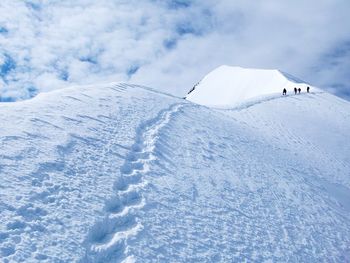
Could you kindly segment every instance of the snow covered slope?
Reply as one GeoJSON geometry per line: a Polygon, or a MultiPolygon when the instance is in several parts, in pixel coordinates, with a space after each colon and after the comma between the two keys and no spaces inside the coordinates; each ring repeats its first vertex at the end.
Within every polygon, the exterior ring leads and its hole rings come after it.
{"type": "Polygon", "coordinates": [[[348,139],[350,132],[350,103],[326,93],[315,93],[265,99],[241,103],[239,107],[222,110],[208,108],[139,86],[122,84],[113,84],[105,86],[77,87],[40,95],[33,100],[0,105],[0,244],[0,262],[239,262],[345,262],[350,260],[350,143],[348,139]]]}
{"type": "Polygon", "coordinates": [[[110,259],[121,257],[117,250],[124,251],[120,240],[114,240],[114,244],[102,245],[116,231],[115,237],[124,240],[126,235],[132,235],[136,230],[136,219],[130,215],[130,209],[141,206],[143,201],[138,188],[142,188],[142,179],[139,175],[131,176],[131,169],[140,170],[142,165],[137,163],[137,158],[152,158],[146,154],[139,156],[137,152],[138,140],[142,140],[142,135],[145,129],[161,117],[160,112],[175,104],[183,101],[172,97],[134,86],[116,85],[112,84],[106,87],[77,87],[40,95],[32,100],[0,105],[1,126],[0,131],[0,254],[0,262],[77,262],[86,256],[93,263],[104,254],[109,255],[108,251],[116,252],[110,259]]]}
{"type": "MultiPolygon", "coordinates": [[[[223,65],[214,70],[207,75],[198,83],[193,91],[188,94],[186,98],[190,101],[203,105],[219,107],[227,107],[248,100],[246,99],[258,98],[269,95],[281,94],[285,87],[288,93],[294,93],[294,87],[300,88],[304,91],[306,91],[306,87],[310,85],[290,75],[277,70],[253,69],[249,69],[238,67],[232,67],[223,65]]],[[[311,88],[314,91],[319,90],[314,87],[311,88]]]]}

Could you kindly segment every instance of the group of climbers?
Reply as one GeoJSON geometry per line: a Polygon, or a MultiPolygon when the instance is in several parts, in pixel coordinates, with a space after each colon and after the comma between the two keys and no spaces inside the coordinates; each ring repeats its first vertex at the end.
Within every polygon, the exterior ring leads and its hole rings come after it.
{"type": "MultiPolygon", "coordinates": [[[[301,91],[301,89],[299,86],[298,90],[295,86],[294,88],[294,92],[295,94],[299,93],[300,95],[301,91]]],[[[283,90],[283,95],[286,95],[287,93],[287,91],[285,87],[283,90]]],[[[307,93],[311,92],[310,91],[310,87],[308,85],[307,87],[307,93]]]]}

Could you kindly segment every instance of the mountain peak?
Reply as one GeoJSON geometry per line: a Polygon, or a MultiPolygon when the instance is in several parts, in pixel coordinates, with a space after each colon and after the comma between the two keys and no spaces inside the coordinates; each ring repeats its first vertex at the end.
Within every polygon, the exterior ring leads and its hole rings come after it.
{"type": "Polygon", "coordinates": [[[222,65],[212,71],[203,78],[191,91],[186,98],[187,99],[192,102],[208,106],[213,106],[226,107],[238,104],[250,99],[257,98],[263,96],[277,94],[282,94],[282,90],[286,88],[287,92],[292,93],[295,86],[303,91],[306,91],[306,87],[310,86],[313,90],[317,89],[306,82],[299,79],[289,74],[276,69],[259,69],[245,68],[234,66],[222,65]]]}

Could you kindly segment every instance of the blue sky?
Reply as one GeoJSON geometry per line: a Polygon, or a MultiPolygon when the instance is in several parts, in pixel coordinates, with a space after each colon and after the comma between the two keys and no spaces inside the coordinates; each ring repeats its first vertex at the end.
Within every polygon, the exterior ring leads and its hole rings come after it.
{"type": "Polygon", "coordinates": [[[67,1],[29,0],[24,1],[2,0],[0,4],[0,90],[1,100],[9,101],[29,98],[40,92],[78,84],[105,83],[116,81],[128,81],[153,87],[181,96],[210,71],[221,64],[257,68],[276,68],[289,73],[346,98],[350,98],[350,19],[350,2],[346,0],[294,1],[285,1],[201,0],[85,0],[67,1]]]}

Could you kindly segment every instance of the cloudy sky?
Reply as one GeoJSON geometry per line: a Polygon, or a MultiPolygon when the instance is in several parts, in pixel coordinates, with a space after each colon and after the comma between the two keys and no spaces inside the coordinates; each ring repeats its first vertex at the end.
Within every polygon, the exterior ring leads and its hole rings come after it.
{"type": "Polygon", "coordinates": [[[41,91],[47,91],[77,84],[106,83],[114,81],[128,81],[153,87],[181,96],[206,74],[216,67],[223,64],[256,68],[276,68],[296,76],[346,98],[350,98],[350,1],[346,0],[290,1],[268,0],[128,0],[0,0],[0,95],[2,101],[28,98],[41,91]]]}

